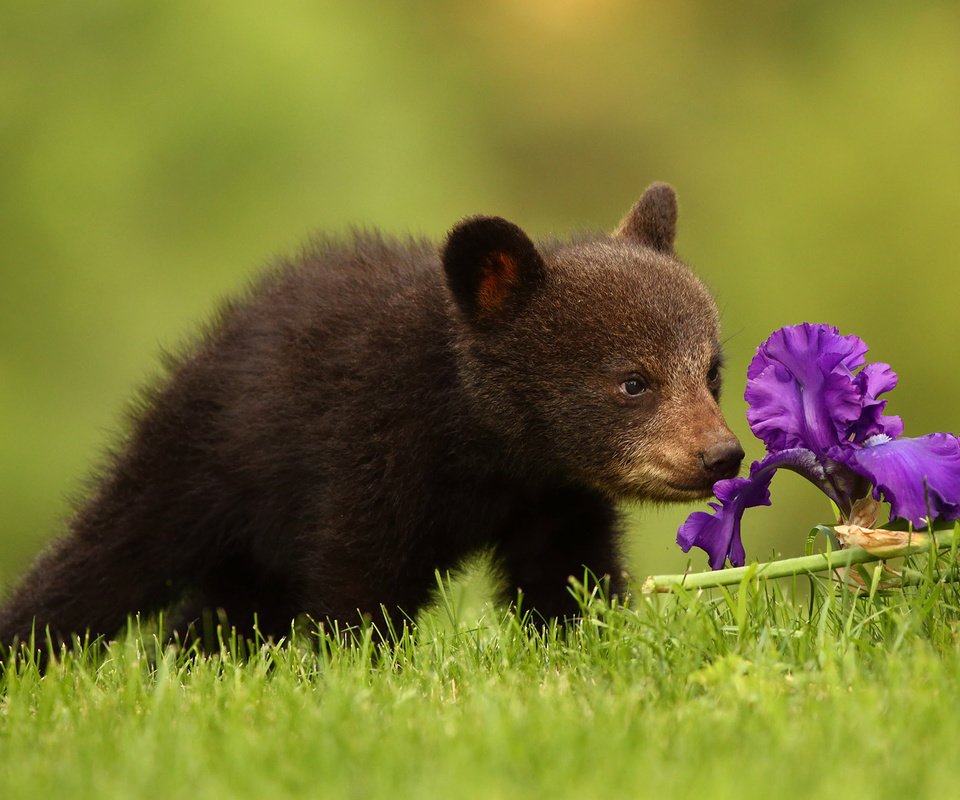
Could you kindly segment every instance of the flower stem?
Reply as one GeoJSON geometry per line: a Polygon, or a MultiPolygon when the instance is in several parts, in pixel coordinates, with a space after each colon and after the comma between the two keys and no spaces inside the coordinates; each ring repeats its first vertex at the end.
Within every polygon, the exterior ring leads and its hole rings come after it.
{"type": "Polygon", "coordinates": [[[880,555],[859,547],[854,547],[807,556],[752,564],[746,566],[707,572],[649,576],[643,583],[641,591],[645,594],[674,591],[678,588],[693,589],[711,588],[736,584],[755,578],[771,579],[823,572],[865,563],[875,562],[906,555],[928,551],[933,547],[939,550],[956,547],[960,542],[960,526],[955,526],[954,531],[934,535],[932,541],[925,537],[925,541],[906,545],[898,549],[885,548],[880,555]]]}
{"type": "MultiPolygon", "coordinates": [[[[900,572],[899,586],[915,586],[929,580],[929,576],[922,572],[916,570],[904,568],[898,571],[900,572]]],[[[955,566],[954,568],[944,571],[936,575],[936,582],[951,583],[960,581],[960,571],[955,566]]]]}

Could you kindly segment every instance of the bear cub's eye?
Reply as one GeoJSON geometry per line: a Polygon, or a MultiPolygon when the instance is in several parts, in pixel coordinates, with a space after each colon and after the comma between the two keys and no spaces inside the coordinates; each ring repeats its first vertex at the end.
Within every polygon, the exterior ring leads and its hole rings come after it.
{"type": "Polygon", "coordinates": [[[715,399],[719,400],[721,385],[721,369],[722,363],[719,358],[715,358],[710,367],[706,376],[708,388],[715,399]]]}
{"type": "Polygon", "coordinates": [[[620,388],[621,392],[627,396],[634,397],[638,396],[647,390],[647,384],[643,379],[635,377],[631,377],[621,383],[620,388]]]}

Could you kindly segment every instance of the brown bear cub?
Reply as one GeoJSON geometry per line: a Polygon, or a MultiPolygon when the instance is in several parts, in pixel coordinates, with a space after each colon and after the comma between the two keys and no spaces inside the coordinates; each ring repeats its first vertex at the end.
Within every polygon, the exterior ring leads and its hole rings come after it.
{"type": "Polygon", "coordinates": [[[684,501],[709,496],[714,481],[736,475],[744,453],[718,410],[721,359],[717,310],[709,292],[673,252],[677,204],[671,187],[656,183],[645,192],[614,233],[536,245],[515,225],[497,217],[470,217],[452,229],[443,247],[360,234],[347,244],[324,243],[263,277],[244,298],[225,304],[215,322],[189,352],[171,361],[165,380],[141,398],[128,439],[111,457],[92,495],[69,522],[65,535],[42,554],[0,612],[0,644],[24,641],[48,628],[55,642],[77,634],[116,635],[130,615],[175,607],[184,627],[211,608],[245,632],[256,618],[262,635],[282,637],[298,615],[350,625],[367,618],[416,613],[430,597],[436,570],[449,570],[477,549],[490,549],[504,579],[504,591],[546,619],[576,614],[568,576],[604,576],[613,595],[626,591],[616,500],[684,501]]]}

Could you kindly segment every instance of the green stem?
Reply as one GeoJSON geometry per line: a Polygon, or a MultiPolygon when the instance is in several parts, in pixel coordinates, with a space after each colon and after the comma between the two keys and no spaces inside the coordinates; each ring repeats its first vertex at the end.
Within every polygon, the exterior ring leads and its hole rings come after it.
{"type": "MultiPolygon", "coordinates": [[[[881,554],[875,554],[859,547],[855,547],[813,555],[761,563],[754,563],[747,566],[707,572],[649,576],[643,583],[642,592],[646,594],[657,592],[671,592],[678,588],[699,589],[738,584],[747,579],[759,578],[770,579],[817,573],[855,565],[879,561],[929,550],[932,543],[929,540],[895,549],[885,548],[881,554]]],[[[932,545],[939,549],[954,548],[960,541],[960,525],[945,535],[934,535],[932,545]]]]}
{"type": "MultiPolygon", "coordinates": [[[[899,571],[899,586],[912,586],[920,584],[930,580],[930,576],[925,573],[912,569],[904,568],[899,571]]],[[[960,581],[960,570],[954,568],[949,570],[939,572],[933,576],[934,582],[947,583],[952,583],[960,581]]]]}

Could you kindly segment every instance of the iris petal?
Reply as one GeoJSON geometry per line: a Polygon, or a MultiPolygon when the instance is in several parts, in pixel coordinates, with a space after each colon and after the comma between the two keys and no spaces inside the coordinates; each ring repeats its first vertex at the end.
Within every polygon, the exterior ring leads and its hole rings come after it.
{"type": "Polygon", "coordinates": [[[714,512],[693,512],[679,529],[677,541],[685,553],[695,546],[707,551],[710,567],[715,570],[723,568],[727,560],[734,566],[742,566],[746,560],[740,534],[741,517],[747,508],[770,504],[769,484],[777,469],[785,468],[797,472],[824,489],[828,482],[828,476],[814,453],[807,449],[795,448],[768,455],[761,461],[752,463],[749,477],[723,480],[715,483],[714,492],[719,503],[709,503],[714,512]]]}
{"type": "Polygon", "coordinates": [[[882,434],[894,439],[903,433],[903,423],[899,416],[882,416],[886,401],[877,399],[879,395],[891,390],[897,385],[898,377],[887,363],[869,363],[855,376],[855,381],[863,397],[863,407],[860,417],[851,428],[851,434],[854,441],[859,443],[873,436],[882,434]]]}
{"type": "Polygon", "coordinates": [[[764,441],[769,452],[795,448],[807,448],[821,455],[845,439],[852,424],[859,420],[863,412],[863,391],[855,381],[852,370],[862,366],[867,348],[857,336],[841,336],[836,327],[805,323],[776,330],[759,348],[749,367],[745,397],[750,407],[746,416],[754,434],[764,441]]]}
{"type": "Polygon", "coordinates": [[[923,524],[929,510],[933,517],[947,520],[960,518],[960,439],[952,434],[934,433],[922,437],[891,440],[884,436],[878,436],[866,441],[863,447],[836,448],[831,455],[868,479],[874,486],[874,497],[890,503],[892,516],[908,520],[917,526],[923,524]]]}

